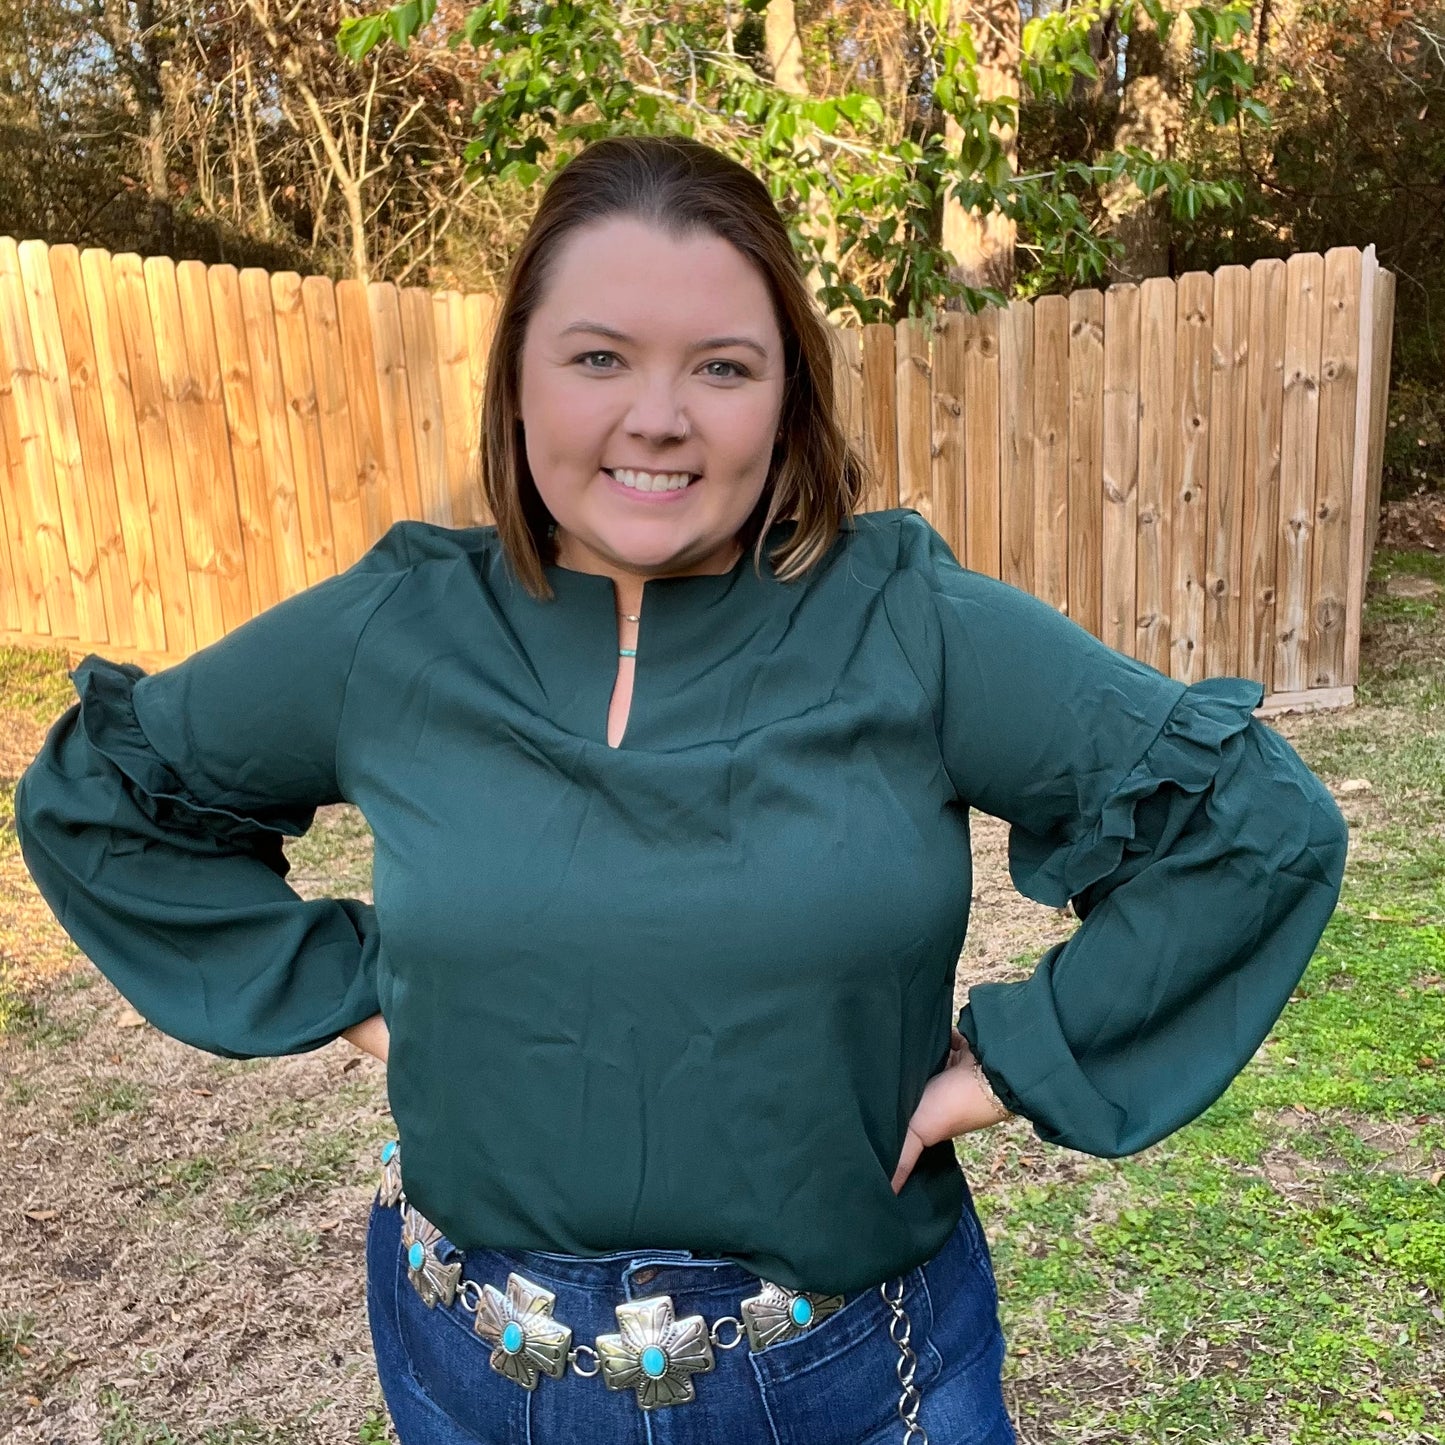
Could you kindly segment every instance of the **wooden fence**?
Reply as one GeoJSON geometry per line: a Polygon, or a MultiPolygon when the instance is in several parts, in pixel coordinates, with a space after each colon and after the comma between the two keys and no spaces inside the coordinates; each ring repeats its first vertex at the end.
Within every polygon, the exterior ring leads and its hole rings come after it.
{"type": "MultiPolygon", "coordinates": [[[[1271,708],[1348,703],[1357,674],[1363,589],[1378,508],[1395,280],[1376,265],[1373,247],[1307,254],[963,314],[838,330],[836,368],[849,430],[877,474],[866,508],[911,505],[930,518],[966,564],[1035,592],[1115,647],[1183,680],[1234,673],[1263,681],[1271,708]]],[[[348,566],[400,516],[462,526],[491,522],[481,487],[478,421],[494,308],[490,297],[123,255],[0,237],[0,638],[164,665],[219,637],[266,606],[348,566]]]]}

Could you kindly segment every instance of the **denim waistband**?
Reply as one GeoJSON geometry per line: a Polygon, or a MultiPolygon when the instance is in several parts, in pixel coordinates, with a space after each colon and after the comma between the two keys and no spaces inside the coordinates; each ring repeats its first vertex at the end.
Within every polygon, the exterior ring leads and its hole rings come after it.
{"type": "MultiPolygon", "coordinates": [[[[636,1249],[584,1256],[521,1248],[476,1247],[462,1252],[443,1235],[436,1244],[437,1256],[462,1261],[462,1279],[497,1283],[513,1270],[550,1289],[567,1289],[625,1298],[630,1288],[636,1293],[673,1295],[675,1299],[755,1294],[765,1279],[734,1260],[704,1255],[684,1249],[636,1249]]],[[[845,1302],[875,1290],[871,1287],[842,1293],[845,1302]]]]}

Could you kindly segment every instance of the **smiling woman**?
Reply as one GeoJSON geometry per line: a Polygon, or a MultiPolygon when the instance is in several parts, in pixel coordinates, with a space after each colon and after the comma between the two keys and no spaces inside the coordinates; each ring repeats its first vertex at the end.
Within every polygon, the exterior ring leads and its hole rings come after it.
{"type": "Polygon", "coordinates": [[[782,331],[765,277],[733,245],[698,229],[678,235],[634,217],[616,216],[575,230],[559,247],[551,262],[549,286],[526,326],[521,372],[520,411],[528,469],[541,500],[554,520],[557,564],[614,578],[622,614],[638,612],[644,577],[725,571],[738,556],[737,537],[760,500],[775,460],[785,389],[782,331]],[[586,332],[615,342],[615,350],[576,353],[576,336],[586,332]]]}
{"type": "Polygon", "coordinates": [[[346,1034],[384,1058],[394,1125],[367,1237],[370,1317],[382,1387],[404,1445],[647,1441],[649,1410],[681,1411],[668,1437],[793,1445],[1012,1445],[1001,1382],[1004,1348],[989,1250],[951,1141],[1016,1112],[1048,1143],[1108,1157],[1140,1151],[1203,1112],[1230,1084],[1282,1012],[1338,896],[1346,832],[1328,793],[1283,740],[1252,717],[1260,687],[1232,678],[1186,686],[1108,648],[1042,602],[966,569],[916,510],[857,513],[863,471],[837,423],[828,332],[765,183],[715,150],[680,138],[612,138],[588,147],[552,180],[507,281],[487,376],[484,474],[497,525],[462,529],[399,521],[349,570],[288,599],[155,676],[91,655],[73,674],[79,695],[15,790],[15,821],[27,866],[70,934],[144,1016],[175,1037],[231,1057],[304,1052],[346,1034]],[[970,918],[972,809],[1009,820],[1015,882],[1083,922],[1025,981],[977,985],[954,1017],[954,974],[970,918]],[[375,838],[374,901],[298,898],[281,844],[341,799],[358,806],[375,838]]]}

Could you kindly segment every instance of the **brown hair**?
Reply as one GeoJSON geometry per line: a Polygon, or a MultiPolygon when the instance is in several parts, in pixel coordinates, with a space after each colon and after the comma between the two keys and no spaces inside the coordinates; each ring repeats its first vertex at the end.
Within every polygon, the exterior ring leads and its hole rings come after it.
{"type": "Polygon", "coordinates": [[[776,519],[795,519],[799,525],[771,557],[778,580],[792,581],[816,564],[857,509],[867,478],[866,466],[849,442],[838,420],[834,391],[831,329],[811,293],[786,228],[764,183],[738,162],[694,139],[674,136],[607,137],[588,146],[554,175],[509,268],[488,361],[483,418],[485,490],[507,558],[520,581],[536,598],[552,596],[542,566],[556,560],[550,517],[530,473],[520,435],[520,361],[527,323],[545,291],[555,256],[570,231],[617,216],[639,219],[677,238],[705,230],[729,242],[758,267],[768,285],[783,336],[786,381],[778,446],[767,484],[737,538],[760,570],[763,537],[776,519]]]}

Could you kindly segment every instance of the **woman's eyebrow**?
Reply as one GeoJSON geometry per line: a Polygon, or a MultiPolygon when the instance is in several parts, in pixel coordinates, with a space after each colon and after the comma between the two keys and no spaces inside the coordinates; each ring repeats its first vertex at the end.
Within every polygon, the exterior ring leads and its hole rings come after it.
{"type": "MultiPolygon", "coordinates": [[[[739,346],[751,348],[766,359],[768,352],[760,342],[745,336],[717,336],[704,339],[694,344],[693,351],[718,347],[739,346]]],[[[626,343],[632,343],[635,339],[605,324],[590,321],[580,320],[567,325],[560,334],[565,335],[575,332],[588,332],[626,343]]]]}

